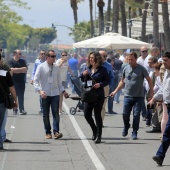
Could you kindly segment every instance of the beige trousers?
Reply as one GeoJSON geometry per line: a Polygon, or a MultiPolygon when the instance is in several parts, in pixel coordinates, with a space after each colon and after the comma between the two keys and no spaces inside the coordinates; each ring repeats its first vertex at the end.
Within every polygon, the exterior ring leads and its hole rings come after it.
{"type": "MultiPolygon", "coordinates": [[[[106,111],[105,106],[106,108],[107,98],[105,98],[104,102],[101,113],[102,120],[104,120],[105,113],[106,111]]],[[[109,94],[109,85],[108,85],[104,87],[104,92],[105,96],[108,96],[109,94]]]]}

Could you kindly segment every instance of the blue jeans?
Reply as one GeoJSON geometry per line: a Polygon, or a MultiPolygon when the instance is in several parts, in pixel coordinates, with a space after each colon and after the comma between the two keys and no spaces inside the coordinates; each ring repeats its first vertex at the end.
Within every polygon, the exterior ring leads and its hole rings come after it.
{"type": "Polygon", "coordinates": [[[5,104],[4,103],[0,103],[0,147],[3,147],[3,143],[2,134],[2,126],[5,114],[6,110],[5,104]]]}
{"type": "Polygon", "coordinates": [[[130,116],[132,110],[133,108],[133,123],[132,128],[133,126],[133,132],[137,132],[139,128],[140,116],[141,109],[142,105],[141,100],[143,100],[143,97],[133,97],[125,96],[124,99],[123,114],[124,127],[128,129],[129,128],[130,116]]]}
{"type": "Polygon", "coordinates": [[[5,128],[7,120],[8,114],[8,110],[6,109],[3,121],[1,129],[1,136],[4,142],[6,139],[6,133],[5,128]]]}
{"type": "Polygon", "coordinates": [[[59,132],[59,123],[60,119],[59,114],[59,95],[56,96],[47,96],[47,98],[45,99],[42,98],[43,115],[43,119],[45,131],[46,134],[51,134],[51,128],[49,115],[50,111],[50,105],[51,107],[53,118],[53,133],[59,132]]]}
{"type": "Polygon", "coordinates": [[[18,97],[18,99],[19,107],[20,111],[24,110],[24,100],[25,86],[25,82],[23,83],[21,83],[17,84],[19,83],[14,83],[14,88],[15,86],[16,93],[18,97]]]}
{"type": "MultiPolygon", "coordinates": [[[[112,112],[113,110],[113,105],[114,97],[108,97],[108,112],[112,112]]],[[[115,87],[116,86],[112,86],[111,88],[110,86],[109,93],[109,94],[114,91],[115,87]]]]}
{"type": "Polygon", "coordinates": [[[168,116],[169,114],[168,122],[167,122],[165,130],[163,136],[162,142],[156,154],[158,156],[163,160],[164,160],[165,156],[166,153],[169,147],[170,143],[170,108],[168,108],[168,116]]]}
{"type": "Polygon", "coordinates": [[[40,94],[39,98],[40,104],[40,110],[43,114],[42,102],[42,98],[40,94]]]}
{"type": "Polygon", "coordinates": [[[117,92],[114,98],[115,103],[116,102],[119,102],[119,98],[121,93],[121,90],[117,92]]]}

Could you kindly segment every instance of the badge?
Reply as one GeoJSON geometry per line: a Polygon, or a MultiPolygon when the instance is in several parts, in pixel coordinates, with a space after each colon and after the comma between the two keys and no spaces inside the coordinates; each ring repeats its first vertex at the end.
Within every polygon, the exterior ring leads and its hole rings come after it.
{"type": "Polygon", "coordinates": [[[0,70],[0,76],[6,76],[7,72],[8,71],[0,70]]]}
{"type": "Polygon", "coordinates": [[[87,83],[88,88],[90,86],[92,86],[92,80],[88,80],[87,83]]]}

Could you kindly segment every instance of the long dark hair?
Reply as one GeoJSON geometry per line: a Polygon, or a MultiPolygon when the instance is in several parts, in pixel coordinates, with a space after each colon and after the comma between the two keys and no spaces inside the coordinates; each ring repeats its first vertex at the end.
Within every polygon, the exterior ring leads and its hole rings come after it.
{"type": "Polygon", "coordinates": [[[98,66],[102,66],[103,62],[101,55],[99,52],[93,51],[95,52],[90,52],[88,56],[87,65],[89,68],[91,66],[90,61],[90,55],[93,55],[94,57],[94,61],[97,65],[98,66]]]}

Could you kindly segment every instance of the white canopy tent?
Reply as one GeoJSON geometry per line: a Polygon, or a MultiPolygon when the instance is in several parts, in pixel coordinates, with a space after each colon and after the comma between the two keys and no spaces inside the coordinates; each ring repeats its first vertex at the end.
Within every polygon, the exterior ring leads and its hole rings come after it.
{"type": "Polygon", "coordinates": [[[146,46],[147,48],[151,48],[152,45],[148,43],[147,43],[134,39],[123,36],[117,33],[115,33],[109,32],[111,33],[107,33],[101,36],[96,37],[82,41],[73,44],[74,49],[75,48],[95,48],[112,49],[140,49],[142,45],[143,46],[146,46]]]}

